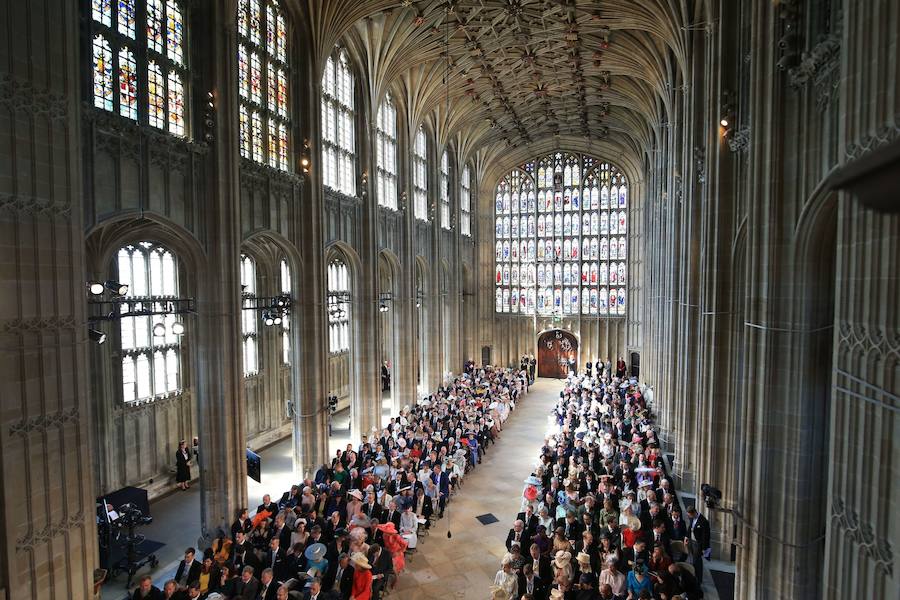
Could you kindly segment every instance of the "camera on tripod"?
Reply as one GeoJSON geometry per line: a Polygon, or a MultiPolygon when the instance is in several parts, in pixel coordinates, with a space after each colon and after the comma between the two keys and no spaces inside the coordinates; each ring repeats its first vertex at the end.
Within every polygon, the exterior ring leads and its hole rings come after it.
{"type": "Polygon", "coordinates": [[[146,540],[146,536],[135,532],[136,528],[152,523],[153,517],[149,515],[145,515],[139,507],[132,503],[126,503],[120,506],[118,511],[112,510],[110,505],[104,501],[103,508],[106,516],[105,523],[101,520],[106,529],[106,539],[110,540],[110,547],[113,540],[123,549],[123,556],[111,566],[111,577],[116,577],[121,573],[127,573],[126,587],[129,587],[136,572],[145,565],[155,568],[158,564],[158,560],[154,554],[149,554],[140,551],[139,546],[146,540]]]}
{"type": "Polygon", "coordinates": [[[142,511],[135,505],[130,502],[120,507],[119,518],[116,523],[121,528],[134,528],[152,523],[153,517],[148,515],[144,515],[142,511]]]}
{"type": "Polygon", "coordinates": [[[701,485],[701,494],[706,504],[709,509],[718,509],[722,498],[722,492],[718,489],[706,483],[701,485]]]}

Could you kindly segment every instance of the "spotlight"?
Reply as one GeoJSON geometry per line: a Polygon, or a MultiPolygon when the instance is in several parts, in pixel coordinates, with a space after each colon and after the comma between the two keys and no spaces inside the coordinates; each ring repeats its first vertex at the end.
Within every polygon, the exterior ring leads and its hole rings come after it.
{"type": "Polygon", "coordinates": [[[717,508],[722,499],[722,492],[718,489],[706,483],[701,485],[701,494],[706,503],[707,507],[711,509],[717,508]]]}
{"type": "Polygon", "coordinates": [[[276,325],[280,325],[282,322],[282,318],[279,314],[275,314],[273,318],[273,324],[276,325]]]}
{"type": "Polygon", "coordinates": [[[267,311],[265,311],[262,317],[263,321],[266,326],[270,326],[274,325],[275,321],[275,320],[271,314],[267,311]]]}
{"type": "Polygon", "coordinates": [[[88,333],[91,340],[98,344],[103,344],[106,339],[106,335],[104,332],[94,329],[89,329],[88,333]]]}
{"type": "Polygon", "coordinates": [[[278,296],[275,300],[274,305],[280,308],[286,307],[288,303],[288,299],[286,296],[282,295],[283,296],[278,296]]]}
{"type": "Polygon", "coordinates": [[[421,303],[422,302],[418,301],[416,303],[416,308],[420,308],[421,307],[421,303]]]}
{"type": "Polygon", "coordinates": [[[173,334],[178,335],[183,335],[185,331],[184,323],[177,321],[172,324],[172,330],[173,334]]]}
{"type": "Polygon", "coordinates": [[[154,336],[161,337],[165,336],[166,332],[166,328],[164,324],[160,322],[155,325],[152,330],[154,336]]]}
{"type": "Polygon", "coordinates": [[[720,121],[720,125],[725,128],[729,128],[730,123],[727,117],[723,117],[720,121]]]}
{"type": "Polygon", "coordinates": [[[379,311],[383,313],[388,311],[388,308],[386,304],[382,302],[379,307],[379,311]]]}
{"type": "Polygon", "coordinates": [[[102,294],[105,289],[104,285],[99,282],[90,282],[86,285],[88,285],[89,292],[93,295],[98,295],[102,294]]]}
{"type": "Polygon", "coordinates": [[[307,157],[303,157],[300,162],[303,167],[308,167],[310,163],[310,161],[307,157]]]}
{"type": "Polygon", "coordinates": [[[128,292],[129,286],[112,280],[107,280],[104,285],[110,291],[115,294],[120,296],[124,296],[128,292]]]}

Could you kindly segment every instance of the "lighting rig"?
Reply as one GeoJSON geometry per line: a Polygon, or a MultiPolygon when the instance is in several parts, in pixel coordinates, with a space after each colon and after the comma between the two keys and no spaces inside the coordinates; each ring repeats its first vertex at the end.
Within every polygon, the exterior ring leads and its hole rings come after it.
{"type": "Polygon", "coordinates": [[[393,300],[393,294],[390,292],[385,292],[380,294],[379,299],[379,312],[384,313],[388,312],[390,309],[390,304],[393,300]]]}
{"type": "Polygon", "coordinates": [[[292,299],[289,294],[281,294],[276,296],[264,297],[249,295],[245,293],[242,297],[242,310],[253,310],[262,312],[261,318],[264,325],[269,326],[281,325],[284,318],[290,314],[292,299]]]}
{"type": "MultiPolygon", "coordinates": [[[[195,314],[194,298],[161,298],[125,297],[130,286],[111,280],[103,282],[91,281],[85,283],[89,294],[88,309],[89,339],[98,344],[103,344],[106,340],[107,334],[94,326],[104,322],[115,321],[130,317],[165,315],[180,315],[195,314]]],[[[176,335],[184,335],[185,326],[182,320],[177,320],[171,324],[171,332],[176,335]]],[[[166,336],[167,326],[161,322],[155,324],[152,331],[153,335],[159,337],[166,336]]]]}
{"type": "Polygon", "coordinates": [[[350,299],[350,291],[334,291],[332,292],[328,292],[327,299],[327,310],[329,318],[334,319],[342,319],[348,316],[347,310],[344,305],[349,305],[350,299]]]}

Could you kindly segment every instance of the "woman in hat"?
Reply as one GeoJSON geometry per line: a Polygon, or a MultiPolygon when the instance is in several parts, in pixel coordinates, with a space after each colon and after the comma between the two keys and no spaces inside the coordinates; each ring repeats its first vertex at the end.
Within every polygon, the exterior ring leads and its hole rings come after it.
{"type": "Polygon", "coordinates": [[[518,600],[518,577],[513,568],[511,558],[507,553],[501,563],[501,568],[495,576],[494,585],[499,587],[504,590],[505,594],[504,600],[518,600]]]}
{"type": "Polygon", "coordinates": [[[571,562],[571,553],[567,551],[557,551],[551,564],[554,574],[554,580],[562,591],[567,592],[571,588],[574,571],[571,562]]]}
{"type": "Polygon", "coordinates": [[[500,586],[492,585],[490,588],[490,600],[508,600],[508,596],[506,591],[500,586]]]}
{"type": "Polygon", "coordinates": [[[359,552],[354,552],[351,556],[351,561],[354,567],[353,582],[350,599],[353,600],[371,600],[372,594],[372,584],[373,578],[370,565],[366,554],[359,552]]]}

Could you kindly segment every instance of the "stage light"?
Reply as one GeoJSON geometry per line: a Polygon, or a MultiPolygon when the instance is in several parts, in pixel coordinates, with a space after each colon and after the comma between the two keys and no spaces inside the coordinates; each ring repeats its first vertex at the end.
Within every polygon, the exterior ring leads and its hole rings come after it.
{"type": "Polygon", "coordinates": [[[722,117],[721,121],[720,119],[720,124],[722,127],[727,128],[729,127],[729,121],[727,117],[722,117]]]}
{"type": "Polygon", "coordinates": [[[379,311],[383,313],[388,311],[389,310],[386,304],[382,302],[379,307],[379,311]]]}
{"type": "Polygon", "coordinates": [[[282,317],[278,314],[276,314],[273,318],[273,324],[276,325],[280,325],[282,322],[282,317]]]}
{"type": "Polygon", "coordinates": [[[275,321],[271,314],[267,311],[265,311],[262,317],[263,321],[266,326],[270,326],[274,325],[275,321]]]}
{"type": "Polygon", "coordinates": [[[89,332],[89,338],[93,341],[98,344],[103,344],[107,338],[105,333],[95,329],[89,329],[88,334],[89,332]]]}
{"type": "Polygon", "coordinates": [[[172,324],[172,332],[176,335],[183,335],[185,331],[184,323],[177,321],[172,324]]]}
{"type": "Polygon", "coordinates": [[[107,280],[104,285],[110,291],[115,294],[120,296],[124,296],[128,292],[129,286],[112,280],[107,280]]]}
{"type": "Polygon", "coordinates": [[[104,292],[105,288],[103,284],[99,282],[88,282],[88,289],[92,295],[100,295],[104,292]]]}
{"type": "Polygon", "coordinates": [[[154,337],[161,337],[165,336],[166,332],[166,328],[164,324],[160,322],[160,323],[155,324],[152,330],[154,337]]]}

